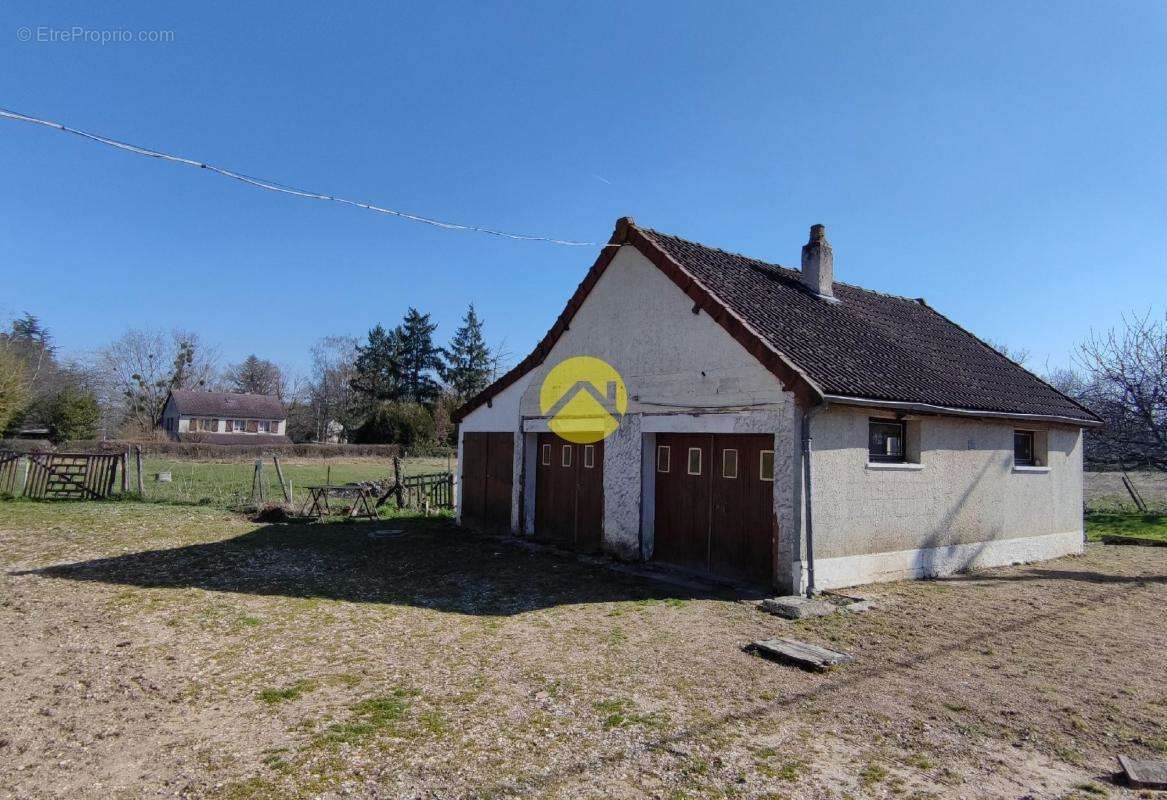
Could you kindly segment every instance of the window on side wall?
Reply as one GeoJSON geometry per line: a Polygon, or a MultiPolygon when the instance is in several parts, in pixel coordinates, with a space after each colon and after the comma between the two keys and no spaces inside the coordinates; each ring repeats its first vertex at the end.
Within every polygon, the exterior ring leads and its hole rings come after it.
{"type": "Polygon", "coordinates": [[[869,461],[883,463],[901,463],[905,461],[906,446],[905,437],[905,423],[899,420],[877,419],[870,419],[869,424],[869,461]]]}
{"type": "Polygon", "coordinates": [[[1036,436],[1034,431],[1014,430],[1014,466],[1020,466],[1029,467],[1038,465],[1036,450],[1036,436]]]}
{"type": "Polygon", "coordinates": [[[583,449],[583,468],[590,469],[594,468],[594,462],[595,456],[594,449],[594,445],[585,445],[583,449]]]}
{"type": "Polygon", "coordinates": [[[702,449],[697,447],[688,448],[687,459],[687,475],[702,475],[702,449]]]}
{"type": "Polygon", "coordinates": [[[572,445],[563,445],[562,448],[561,465],[564,467],[570,467],[572,463],[572,453],[573,449],[572,445]]]}
{"type": "Polygon", "coordinates": [[[551,463],[551,444],[543,444],[541,447],[541,464],[548,467],[551,463]]]}

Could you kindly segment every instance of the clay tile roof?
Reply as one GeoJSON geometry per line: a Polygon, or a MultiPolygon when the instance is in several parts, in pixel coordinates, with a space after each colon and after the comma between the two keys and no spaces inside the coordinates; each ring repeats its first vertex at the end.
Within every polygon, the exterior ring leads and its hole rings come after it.
{"type": "Polygon", "coordinates": [[[803,289],[800,272],[642,228],[641,230],[816,383],[824,394],[1008,413],[1062,416],[1093,422],[1095,416],[921,301],[880,293],[842,283],[834,283],[834,292],[840,303],[829,303],[803,289]]]}
{"type": "MultiPolygon", "coordinates": [[[[800,272],[634,225],[629,219],[620,220],[611,242],[635,246],[794,391],[812,399],[834,396],[1005,414],[1056,417],[1097,425],[1099,418],[921,301],[885,294],[837,282],[833,292],[841,302],[835,304],[809,293],[800,281],[800,272]]],[[[458,411],[459,419],[542,361],[618,248],[607,246],[550,332],[530,356],[458,411]]]]}
{"type": "Polygon", "coordinates": [[[265,419],[284,419],[285,415],[282,405],[276,397],[264,395],[222,392],[203,392],[188,390],[173,390],[170,395],[170,399],[178,413],[184,415],[265,419]]]}

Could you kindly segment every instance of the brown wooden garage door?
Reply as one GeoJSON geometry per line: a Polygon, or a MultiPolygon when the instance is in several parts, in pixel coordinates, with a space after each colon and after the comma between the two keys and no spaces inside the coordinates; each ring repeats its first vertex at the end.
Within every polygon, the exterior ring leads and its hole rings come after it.
{"type": "Polygon", "coordinates": [[[772,581],[772,549],[776,528],[773,506],[773,437],[764,435],[657,434],[653,560],[751,583],[770,585],[772,581]]]}
{"type": "Polygon", "coordinates": [[[573,444],[552,433],[540,433],[537,447],[535,537],[542,541],[582,552],[595,552],[601,548],[603,517],[603,441],[588,445],[573,444]]]}
{"type": "Polygon", "coordinates": [[[513,473],[513,433],[469,432],[463,434],[462,451],[462,503],[461,514],[463,523],[483,527],[509,527],[511,520],[513,473]]]}

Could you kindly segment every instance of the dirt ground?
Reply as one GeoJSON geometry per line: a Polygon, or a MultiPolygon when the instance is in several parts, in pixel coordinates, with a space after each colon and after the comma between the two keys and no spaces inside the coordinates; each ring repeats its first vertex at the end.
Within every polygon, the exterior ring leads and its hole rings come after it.
{"type": "Polygon", "coordinates": [[[216,509],[157,505],[6,502],[0,513],[0,797],[422,798],[503,797],[592,798],[1040,798],[1136,796],[1110,783],[1118,752],[1149,758],[1167,752],[1167,549],[1090,545],[1085,556],[943,580],[871,586],[877,609],[794,624],[763,614],[748,602],[702,594],[453,529],[446,520],[396,520],[378,525],[262,526],[216,509]],[[742,645],[772,635],[789,635],[852,652],[858,661],[828,674],[807,673],[747,654],[742,645]]]}

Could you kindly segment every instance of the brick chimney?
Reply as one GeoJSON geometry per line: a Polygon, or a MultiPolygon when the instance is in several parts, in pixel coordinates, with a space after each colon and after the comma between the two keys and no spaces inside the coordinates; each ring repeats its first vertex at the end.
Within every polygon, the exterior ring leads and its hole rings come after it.
{"type": "Polygon", "coordinates": [[[805,286],[815,295],[835,302],[839,302],[833,293],[833,250],[825,237],[825,225],[816,224],[810,227],[809,241],[802,249],[801,260],[802,280],[805,286]]]}

